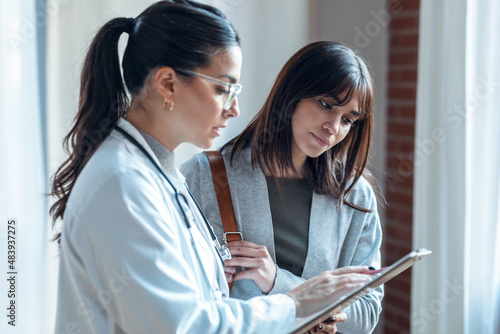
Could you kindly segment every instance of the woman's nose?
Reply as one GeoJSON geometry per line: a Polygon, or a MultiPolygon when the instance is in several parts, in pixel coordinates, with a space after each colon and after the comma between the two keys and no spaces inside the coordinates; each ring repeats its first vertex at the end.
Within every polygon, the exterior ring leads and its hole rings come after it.
{"type": "Polygon", "coordinates": [[[323,127],[329,134],[333,135],[337,135],[338,132],[340,127],[340,119],[336,119],[324,123],[323,126],[323,127]]]}
{"type": "Polygon", "coordinates": [[[235,97],[231,106],[228,110],[224,111],[226,112],[225,116],[228,117],[237,117],[240,115],[240,111],[238,101],[238,97],[235,97]]]}

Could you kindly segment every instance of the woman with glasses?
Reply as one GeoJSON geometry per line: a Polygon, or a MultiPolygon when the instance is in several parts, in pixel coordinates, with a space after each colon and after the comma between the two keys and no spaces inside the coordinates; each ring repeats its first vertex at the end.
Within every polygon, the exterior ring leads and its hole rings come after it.
{"type": "MultiPolygon", "coordinates": [[[[372,139],[373,119],[373,87],[371,75],[362,59],[346,46],[332,42],[316,42],[303,47],[285,64],[261,110],[243,132],[224,146],[221,150],[225,163],[237,223],[244,240],[227,244],[234,258],[226,261],[225,271],[228,282],[235,282],[230,296],[246,300],[255,296],[270,295],[287,292],[323,271],[350,266],[353,272],[362,271],[365,266],[380,267],[381,230],[374,191],[364,176],[372,139]]],[[[224,233],[207,155],[200,153],[180,167],[192,191],[220,238],[224,233]]],[[[336,322],[323,324],[316,329],[336,333],[336,323],[343,321],[337,328],[343,333],[371,333],[377,323],[384,290],[379,287],[335,317],[336,322]]]]}
{"type": "Polygon", "coordinates": [[[93,39],[83,65],[78,113],[65,142],[70,155],[53,177],[52,194],[57,200],[50,210],[54,220],[63,219],[62,231],[56,237],[60,245],[60,263],[56,333],[288,333],[296,318],[315,312],[350,289],[370,280],[368,276],[329,271],[286,294],[254,298],[246,301],[229,298],[223,260],[230,257],[227,249],[221,246],[173,162],[173,151],[180,143],[188,142],[207,149],[231,119],[239,114],[236,96],[240,91],[239,79],[242,60],[238,34],[220,11],[210,6],[187,0],[158,1],[135,18],[116,18],[106,23],[93,39]],[[123,32],[129,35],[120,69],[118,43],[123,32]]]}

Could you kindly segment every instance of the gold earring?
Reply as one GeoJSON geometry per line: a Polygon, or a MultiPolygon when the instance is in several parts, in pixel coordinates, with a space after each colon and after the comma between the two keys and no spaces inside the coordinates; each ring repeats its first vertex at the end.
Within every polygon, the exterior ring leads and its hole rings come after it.
{"type": "MultiPolygon", "coordinates": [[[[169,107],[168,112],[172,111],[174,106],[174,102],[173,101],[169,102],[170,104],[170,109],[169,107]]],[[[166,112],[167,111],[166,104],[168,101],[165,99],[163,102],[163,108],[166,112]]]]}

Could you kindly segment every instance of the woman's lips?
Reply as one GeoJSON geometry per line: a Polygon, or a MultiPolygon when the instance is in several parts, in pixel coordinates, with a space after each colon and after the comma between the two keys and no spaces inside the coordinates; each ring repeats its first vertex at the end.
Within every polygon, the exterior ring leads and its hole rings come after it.
{"type": "Polygon", "coordinates": [[[221,135],[221,129],[226,127],[225,125],[223,126],[217,127],[213,127],[213,129],[217,137],[221,135]]]}
{"type": "Polygon", "coordinates": [[[323,147],[327,147],[329,146],[329,142],[327,140],[317,136],[316,135],[312,133],[313,136],[319,145],[323,147]]]}

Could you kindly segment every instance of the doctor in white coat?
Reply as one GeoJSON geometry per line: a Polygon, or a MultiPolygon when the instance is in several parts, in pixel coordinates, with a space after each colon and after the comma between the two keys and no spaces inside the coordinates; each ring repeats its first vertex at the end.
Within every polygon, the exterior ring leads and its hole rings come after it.
{"type": "Polygon", "coordinates": [[[156,2],[135,18],[116,18],[105,24],[96,35],[86,56],[82,73],[79,108],[74,125],[65,140],[71,154],[53,177],[52,191],[57,200],[50,210],[54,220],[63,218],[63,229],[56,237],[60,244],[60,263],[56,333],[288,333],[297,317],[312,314],[350,290],[370,280],[368,275],[346,273],[349,269],[325,272],[286,294],[259,297],[244,301],[229,298],[223,267],[228,254],[226,248],[221,247],[174,164],[174,150],[180,143],[188,142],[207,149],[231,119],[239,114],[236,96],[242,88],[238,83],[242,60],[238,34],[220,11],[213,7],[186,0],[156,2]],[[129,36],[122,63],[123,74],[119,66],[118,39],[125,31],[129,36]],[[126,88],[133,98],[129,104],[126,88]]]}

